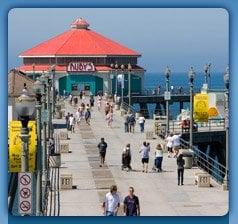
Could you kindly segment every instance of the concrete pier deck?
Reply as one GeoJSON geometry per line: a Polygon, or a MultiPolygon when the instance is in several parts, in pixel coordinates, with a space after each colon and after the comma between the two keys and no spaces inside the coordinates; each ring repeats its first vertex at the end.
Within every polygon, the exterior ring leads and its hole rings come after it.
{"type": "MultiPolygon", "coordinates": [[[[99,112],[95,106],[92,111],[91,126],[86,125],[83,121],[79,126],[75,128],[75,133],[69,133],[70,140],[68,140],[71,153],[66,154],[62,154],[62,166],[60,169],[60,174],[73,174],[73,184],[78,188],[70,190],[60,190],[60,216],[101,216],[103,211],[101,206],[103,199],[111,184],[116,184],[121,198],[121,203],[128,192],[128,187],[132,185],[135,189],[135,194],[140,198],[141,215],[146,216],[197,216],[201,215],[208,216],[225,215],[228,210],[228,192],[222,190],[221,186],[212,181],[212,187],[208,188],[199,188],[194,185],[194,173],[199,171],[197,168],[185,169],[183,186],[177,186],[177,172],[176,159],[167,157],[167,153],[164,153],[163,166],[163,173],[158,173],[151,170],[154,162],[154,154],[155,146],[161,141],[160,139],[148,140],[151,144],[151,148],[149,166],[149,172],[145,173],[141,172],[142,168],[139,150],[142,142],[146,140],[145,134],[141,134],[137,123],[135,133],[124,133],[124,126],[122,118],[119,111],[114,111],[114,120],[112,128],[107,127],[105,120],[104,111],[99,112]],[[121,154],[123,149],[127,143],[131,143],[132,155],[132,164],[133,171],[129,172],[121,170],[121,154]],[[99,161],[97,145],[102,136],[108,144],[105,167],[99,167],[99,161]]],[[[152,130],[153,120],[146,120],[145,130],[152,130]]],[[[66,102],[66,112],[70,112],[75,113],[75,109],[66,102]]],[[[58,123],[64,123],[64,120],[54,120],[58,123]]],[[[118,214],[122,216],[122,211],[118,214]]]]}

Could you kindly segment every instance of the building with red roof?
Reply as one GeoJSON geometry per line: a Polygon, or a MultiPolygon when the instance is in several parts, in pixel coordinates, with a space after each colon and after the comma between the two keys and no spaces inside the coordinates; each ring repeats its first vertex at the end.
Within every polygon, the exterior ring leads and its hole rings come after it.
{"type": "Polygon", "coordinates": [[[49,72],[53,65],[55,70],[56,86],[60,94],[67,92],[69,93],[73,90],[83,90],[92,92],[93,94],[97,94],[97,92],[105,92],[113,94],[121,91],[121,85],[118,85],[117,79],[117,75],[124,74],[124,94],[127,94],[128,90],[128,73],[130,74],[131,80],[131,90],[132,94],[137,94],[141,93],[143,86],[144,69],[137,65],[137,60],[141,55],[141,54],[90,29],[89,28],[89,23],[80,17],[71,24],[71,29],[31,48],[21,53],[19,57],[23,58],[23,65],[17,69],[25,73],[29,76],[35,78],[45,72],[49,72]]]}

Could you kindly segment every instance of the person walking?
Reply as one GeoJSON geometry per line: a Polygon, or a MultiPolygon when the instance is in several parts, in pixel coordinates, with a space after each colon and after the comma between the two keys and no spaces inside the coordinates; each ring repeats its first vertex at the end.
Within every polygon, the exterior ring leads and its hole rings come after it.
{"type": "Polygon", "coordinates": [[[80,98],[80,100],[82,100],[83,93],[81,89],[79,96],[80,98]]]}
{"type": "Polygon", "coordinates": [[[184,177],[184,171],[185,159],[184,161],[183,156],[184,155],[180,154],[177,159],[177,167],[178,181],[178,185],[181,185],[179,184],[183,185],[184,177]]]}
{"type": "Polygon", "coordinates": [[[123,149],[122,158],[122,170],[125,168],[127,168],[127,172],[128,171],[132,170],[130,163],[131,165],[131,153],[130,144],[127,144],[125,148],[123,149]]]}
{"type": "Polygon", "coordinates": [[[144,131],[145,117],[141,114],[139,118],[138,119],[139,124],[140,126],[140,130],[142,134],[144,131]]]}
{"type": "Polygon", "coordinates": [[[143,144],[139,152],[140,154],[141,152],[141,156],[142,160],[141,160],[143,168],[142,172],[146,172],[147,174],[148,170],[149,156],[150,148],[150,144],[145,142],[143,142],[143,144]]]}
{"type": "Polygon", "coordinates": [[[113,117],[113,112],[111,109],[107,115],[106,114],[107,126],[111,128],[112,127],[113,117]]]}
{"type": "Polygon", "coordinates": [[[163,156],[163,152],[161,144],[159,144],[156,146],[155,157],[155,167],[156,167],[158,172],[162,172],[162,166],[163,156]]]}
{"type": "Polygon", "coordinates": [[[140,208],[139,199],[134,193],[134,189],[133,187],[129,187],[129,191],[128,196],[125,197],[124,202],[124,215],[127,216],[140,216],[140,208]]]}
{"type": "Polygon", "coordinates": [[[104,165],[106,153],[107,147],[107,143],[106,143],[104,138],[101,138],[101,141],[98,145],[99,152],[100,156],[100,166],[101,168],[103,164],[104,165]]]}
{"type": "Polygon", "coordinates": [[[125,112],[124,119],[124,123],[125,133],[128,132],[129,132],[129,115],[126,113],[125,112]]]}
{"type": "Polygon", "coordinates": [[[174,157],[173,156],[173,135],[171,132],[166,139],[167,144],[166,145],[168,153],[168,158],[174,157]]]}
{"type": "Polygon", "coordinates": [[[72,113],[69,118],[69,122],[70,128],[71,133],[74,133],[75,119],[72,113]]]}
{"type": "Polygon", "coordinates": [[[110,190],[106,195],[104,199],[103,205],[103,214],[106,216],[117,216],[118,210],[120,206],[120,200],[119,196],[117,192],[117,187],[116,185],[112,185],[110,188],[110,190]]]}
{"type": "Polygon", "coordinates": [[[131,113],[131,115],[129,117],[129,132],[134,133],[136,121],[135,117],[133,113],[131,113]]]}
{"type": "Polygon", "coordinates": [[[80,110],[78,109],[75,114],[75,116],[76,124],[79,125],[80,119],[80,110]]]}
{"type": "Polygon", "coordinates": [[[179,151],[181,143],[180,144],[180,139],[181,135],[179,134],[174,134],[172,138],[173,144],[174,159],[175,158],[177,158],[179,151]]]}
{"type": "Polygon", "coordinates": [[[108,102],[106,102],[105,109],[105,116],[107,116],[107,114],[108,114],[110,110],[110,106],[108,102]]]}
{"type": "Polygon", "coordinates": [[[67,130],[70,130],[69,117],[70,119],[70,114],[69,111],[65,117],[66,125],[67,130]]]}
{"type": "Polygon", "coordinates": [[[85,120],[88,125],[90,125],[91,113],[89,108],[87,108],[85,114],[85,120]]]}
{"type": "Polygon", "coordinates": [[[92,96],[90,96],[90,107],[94,107],[94,97],[92,96]]]}
{"type": "Polygon", "coordinates": [[[101,109],[101,104],[102,100],[101,97],[98,97],[97,102],[98,111],[102,110],[101,109]]]}

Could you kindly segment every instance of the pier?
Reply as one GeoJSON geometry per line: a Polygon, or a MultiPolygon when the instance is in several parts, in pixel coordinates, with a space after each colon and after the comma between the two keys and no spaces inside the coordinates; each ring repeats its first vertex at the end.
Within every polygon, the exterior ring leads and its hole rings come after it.
{"type": "MultiPolygon", "coordinates": [[[[90,127],[83,122],[75,129],[75,133],[69,133],[69,149],[70,153],[66,153],[61,154],[62,165],[60,169],[60,175],[71,174],[73,178],[73,183],[74,189],[68,190],[61,190],[57,193],[60,195],[60,215],[81,215],[85,216],[96,215],[103,215],[101,206],[105,195],[112,184],[117,184],[121,200],[127,195],[128,187],[132,185],[135,189],[135,193],[139,196],[141,207],[141,215],[156,215],[160,216],[183,215],[223,215],[227,212],[228,206],[228,191],[223,191],[220,184],[212,179],[212,188],[198,188],[194,183],[194,174],[202,171],[199,168],[185,169],[185,177],[184,186],[177,186],[177,180],[176,159],[167,157],[167,151],[164,152],[163,168],[164,172],[160,173],[152,171],[155,145],[159,142],[163,144],[163,139],[155,137],[154,139],[146,140],[146,133],[140,133],[137,125],[134,133],[124,133],[123,120],[119,111],[115,111],[114,116],[113,128],[108,128],[105,123],[104,111],[100,112],[94,107],[92,111],[92,118],[90,127]],[[143,141],[147,141],[151,142],[149,173],[141,173],[141,161],[139,152],[138,152],[143,141]],[[132,172],[121,171],[121,154],[123,149],[127,143],[131,143],[132,151],[132,172]],[[97,144],[103,136],[108,144],[108,149],[106,157],[106,165],[100,169],[97,144]]],[[[153,119],[146,120],[145,132],[150,131],[153,126],[153,119]]],[[[60,129],[56,129],[56,133],[66,129],[62,128],[65,120],[54,120],[60,129]]],[[[66,112],[75,112],[74,108],[66,102],[66,112]]],[[[49,203],[48,207],[54,207],[54,203],[49,203]]],[[[122,210],[120,210],[118,215],[123,215],[122,210]]]]}

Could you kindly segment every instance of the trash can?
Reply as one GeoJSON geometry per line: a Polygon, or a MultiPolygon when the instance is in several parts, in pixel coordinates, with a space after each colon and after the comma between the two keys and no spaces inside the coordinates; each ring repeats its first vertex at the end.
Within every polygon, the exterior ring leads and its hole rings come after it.
{"type": "Polygon", "coordinates": [[[193,165],[193,163],[194,153],[190,151],[187,150],[185,151],[186,150],[182,151],[183,159],[184,157],[185,163],[184,168],[187,169],[191,169],[193,165]]]}

